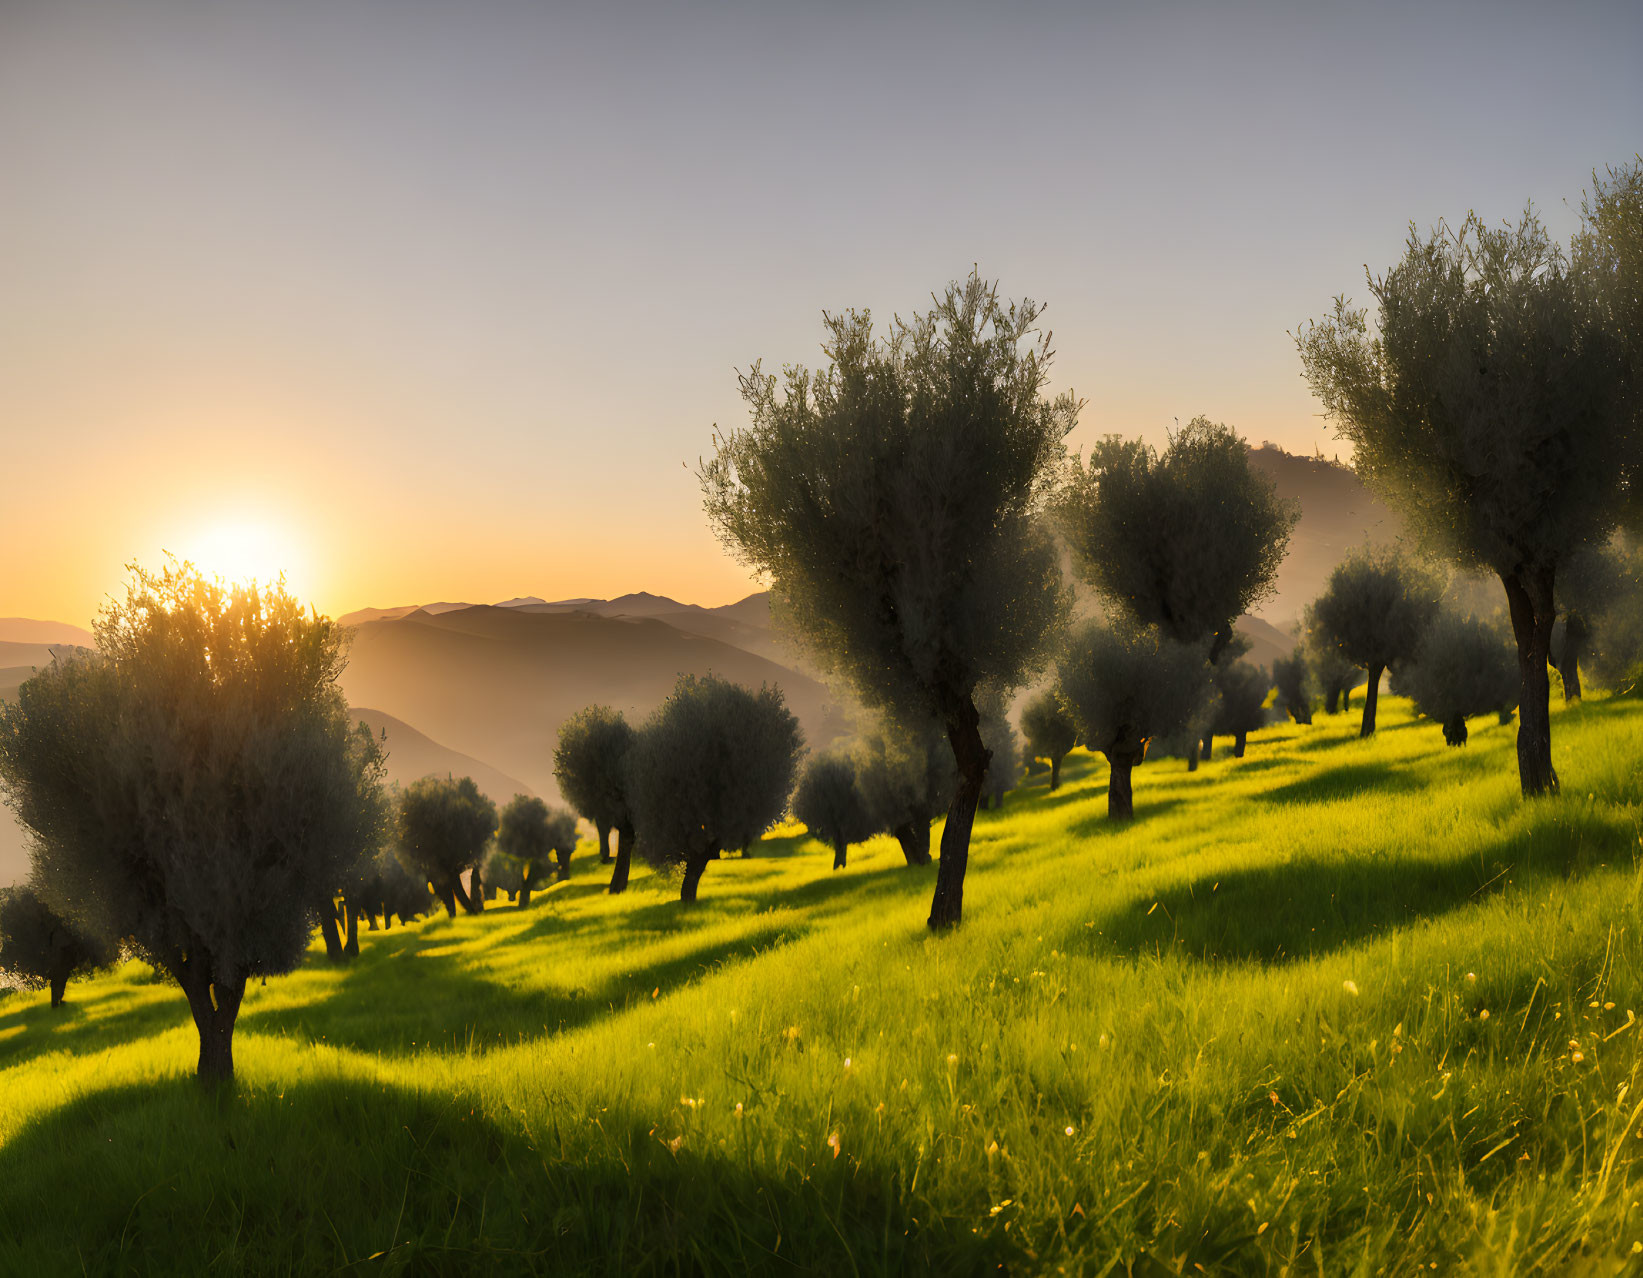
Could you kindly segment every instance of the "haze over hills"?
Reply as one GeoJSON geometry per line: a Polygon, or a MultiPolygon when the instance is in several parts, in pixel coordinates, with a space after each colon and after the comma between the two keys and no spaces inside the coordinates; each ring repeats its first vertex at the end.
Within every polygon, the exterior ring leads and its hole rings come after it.
{"type": "Polygon", "coordinates": [[[470,776],[484,793],[501,807],[514,795],[534,793],[529,786],[482,761],[449,749],[398,719],[379,710],[354,706],[349,709],[352,717],[367,724],[383,741],[387,754],[387,777],[390,782],[404,785],[426,776],[470,776]]]}
{"type": "Polygon", "coordinates": [[[56,621],[12,617],[0,619],[0,644],[63,645],[94,646],[95,640],[91,632],[79,626],[56,621]]]}
{"type": "Polygon", "coordinates": [[[544,797],[557,798],[551,759],[560,724],[579,708],[597,701],[621,710],[637,723],[665,698],[681,673],[714,674],[754,687],[767,683],[781,686],[813,749],[823,747],[847,728],[840,704],[827,688],[804,674],[719,639],[687,633],[653,617],[605,616],[582,609],[559,611],[478,606],[433,613],[419,610],[398,618],[359,624],[341,685],[352,704],[377,707],[445,744],[518,778],[544,797]]]}

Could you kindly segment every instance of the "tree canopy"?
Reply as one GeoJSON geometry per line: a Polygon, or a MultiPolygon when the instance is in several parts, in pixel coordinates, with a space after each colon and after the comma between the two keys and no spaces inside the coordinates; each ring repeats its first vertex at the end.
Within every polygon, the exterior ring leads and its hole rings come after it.
{"type": "Polygon", "coordinates": [[[1178,643],[1210,640],[1209,659],[1216,663],[1233,637],[1233,620],[1270,595],[1300,508],[1279,496],[1273,483],[1250,467],[1248,446],[1228,427],[1199,417],[1172,434],[1162,454],[1144,442],[1110,435],[1090,449],[1087,461],[1074,461],[1060,517],[1078,571],[1107,601],[1140,623],[1156,625],[1178,643]]]}
{"type": "Polygon", "coordinates": [[[1416,710],[1441,726],[1448,745],[1464,745],[1468,737],[1466,718],[1487,713],[1506,715],[1517,703],[1518,681],[1515,655],[1509,637],[1479,619],[1443,613],[1428,627],[1412,660],[1397,674],[1396,689],[1413,700],[1416,710]]]}
{"type": "Polygon", "coordinates": [[[684,675],[666,701],[647,720],[628,756],[628,789],[630,808],[641,854],[658,869],[682,871],[681,901],[695,901],[701,873],[726,849],[747,849],[785,814],[803,745],[803,735],[779,688],[765,686],[756,693],[719,677],[684,675]]]}
{"type": "Polygon", "coordinates": [[[1117,820],[1133,816],[1132,769],[1143,761],[1152,740],[1183,727],[1203,703],[1209,688],[1204,645],[1182,644],[1155,626],[1093,620],[1074,631],[1058,666],[1058,685],[1077,722],[1080,736],[1089,749],[1102,753],[1109,761],[1108,815],[1117,820]]]}
{"type": "Polygon", "coordinates": [[[1273,685],[1267,670],[1244,661],[1232,661],[1215,668],[1212,677],[1219,695],[1219,705],[1212,727],[1214,734],[1234,736],[1234,757],[1243,757],[1247,735],[1263,726],[1267,718],[1265,700],[1273,685]]]}
{"type": "Polygon", "coordinates": [[[908,866],[930,864],[930,825],[934,815],[944,806],[956,780],[953,756],[944,731],[933,719],[913,729],[888,720],[883,726],[858,738],[853,748],[857,780],[875,830],[889,831],[899,842],[908,866]]]}
{"type": "Polygon", "coordinates": [[[1024,706],[1021,715],[1021,726],[1028,748],[1034,755],[1050,760],[1049,788],[1052,792],[1058,788],[1061,763],[1078,742],[1077,725],[1072,713],[1055,688],[1047,688],[1034,695],[1024,706]]]}
{"type": "Polygon", "coordinates": [[[232,1030],[248,978],[290,971],[302,960],[311,934],[316,886],[340,883],[380,842],[386,811],[380,747],[368,729],[352,723],[336,681],[344,663],[344,630],[306,610],[281,587],[223,584],[174,562],[156,574],[135,568],[124,602],[107,605],[96,624],[98,650],[55,662],[22,685],[16,703],[0,708],[0,777],[31,840],[35,888],[59,916],[93,934],[119,937],[179,983],[187,996],[200,1038],[199,1075],[212,1080],[232,1075],[232,1030]]]}
{"type": "Polygon", "coordinates": [[[495,804],[481,793],[472,777],[461,778],[428,776],[415,781],[401,793],[397,817],[397,853],[407,868],[428,881],[450,917],[454,919],[458,902],[470,913],[480,912],[479,891],[465,889],[460,876],[480,868],[499,820],[495,804]]]}
{"type": "Polygon", "coordinates": [[[596,828],[602,863],[611,861],[609,837],[612,830],[617,831],[619,843],[609,891],[614,894],[624,890],[628,881],[634,836],[626,789],[626,758],[636,735],[621,713],[603,705],[590,705],[576,713],[561,726],[554,756],[555,776],[566,803],[596,828]]]}
{"type": "Polygon", "coordinates": [[[25,884],[0,889],[0,971],[25,987],[50,986],[52,1008],[63,1007],[65,987],[69,978],[114,963],[118,950],[112,939],[78,930],[59,916],[25,884]]]}
{"type": "Polygon", "coordinates": [[[708,516],[726,547],[772,582],[772,608],[825,668],[844,676],[864,703],[912,723],[933,717],[948,732],[961,782],[954,790],[929,924],[938,928],[959,922],[969,833],[988,763],[973,694],[980,683],[1017,688],[1037,669],[1067,606],[1057,553],[1042,517],[1055,490],[1079,406],[1072,395],[1045,396],[1051,351],[1036,302],[1002,303],[995,287],[974,275],[934,299],[934,308],[877,334],[866,311],[824,315],[826,367],[816,372],[790,366],[780,380],[756,365],[740,380],[751,423],[718,439],[716,454],[700,471],[708,516]]]}
{"type": "Polygon", "coordinates": [[[857,782],[854,764],[847,755],[829,754],[813,758],[804,771],[793,799],[793,815],[818,840],[830,846],[834,852],[833,869],[845,868],[849,845],[863,841],[877,832],[865,798],[857,782]]]}
{"type": "Polygon", "coordinates": [[[1330,574],[1324,593],[1312,604],[1308,618],[1319,643],[1334,650],[1341,658],[1368,672],[1361,735],[1368,736],[1375,730],[1379,683],[1385,670],[1412,658],[1427,628],[1437,614],[1443,586],[1438,576],[1399,550],[1364,548],[1349,554],[1330,574]]]}

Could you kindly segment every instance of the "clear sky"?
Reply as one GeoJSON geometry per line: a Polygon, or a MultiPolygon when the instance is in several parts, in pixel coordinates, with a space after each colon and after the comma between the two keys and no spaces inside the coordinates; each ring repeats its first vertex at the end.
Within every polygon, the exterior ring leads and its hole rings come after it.
{"type": "Polygon", "coordinates": [[[975,263],[1009,295],[1045,300],[1058,351],[1055,380],[1089,400],[1074,443],[1111,432],[1158,437],[1199,412],[1296,451],[1337,450],[1302,383],[1288,331],[1395,259],[1409,220],[1514,217],[1529,197],[1566,237],[1592,170],[1643,148],[1643,4],[1138,4],[425,3],[4,0],[0,10],[0,613],[85,623],[133,557],[152,564],[166,548],[225,568],[287,566],[295,589],[328,611],[450,598],[605,596],[639,588],[719,604],[755,588],[707,532],[692,471],[714,424],[740,421],[735,368],[816,360],[823,308],[906,312],[975,263]]]}

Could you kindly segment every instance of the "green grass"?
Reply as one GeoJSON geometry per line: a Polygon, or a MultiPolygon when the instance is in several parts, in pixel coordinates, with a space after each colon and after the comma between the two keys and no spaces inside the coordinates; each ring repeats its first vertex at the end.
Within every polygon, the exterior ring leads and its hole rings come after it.
{"type": "Polygon", "coordinates": [[[1136,823],[1119,829],[1105,821],[1105,766],[1080,751],[1055,796],[1036,783],[977,821],[962,928],[935,939],[923,928],[934,870],[908,870],[887,838],[852,851],[849,869],[832,874],[829,852],[793,833],[765,840],[756,858],[711,866],[692,910],[647,876],[613,901],[585,848],[574,879],[532,907],[364,936],[360,961],[339,970],[315,953],[302,971],[249,991],[236,1040],[237,1087],[215,1099],[193,1086],[194,1035],[181,994],[136,965],[73,987],[60,1014],[34,994],[0,1002],[0,1273],[908,1272],[1191,1273],[1636,1272],[1643,1233],[1643,1081],[1639,1068],[1643,702],[1588,702],[1553,719],[1562,798],[1525,804],[1516,790],[1512,727],[1478,726],[1462,751],[1386,697],[1379,734],[1358,742],[1355,715],[1258,733],[1243,760],[1150,763],[1136,772],[1136,823]]]}

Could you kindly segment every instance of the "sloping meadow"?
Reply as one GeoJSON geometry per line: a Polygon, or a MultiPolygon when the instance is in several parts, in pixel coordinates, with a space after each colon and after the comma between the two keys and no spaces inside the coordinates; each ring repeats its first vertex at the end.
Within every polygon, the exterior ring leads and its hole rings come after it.
{"type": "Polygon", "coordinates": [[[1643,818],[1643,703],[1591,700],[1553,718],[1562,797],[1528,804],[1519,797],[1511,727],[1478,724],[1462,750],[1389,697],[1374,738],[1358,741],[1356,714],[1264,729],[1241,760],[1149,762],[1136,771],[1134,824],[1107,822],[1103,761],[1076,751],[1052,796],[1039,778],[978,819],[962,928],[935,938],[924,927],[934,868],[909,869],[888,837],[853,850],[846,871],[799,830],[777,831],[749,858],[712,865],[693,909],[649,876],[612,899],[586,846],[570,879],[531,906],[363,935],[359,961],[333,969],[317,947],[302,971],[248,991],[237,1037],[235,1091],[214,1097],[193,1085],[195,1037],[182,996],[138,964],[69,988],[69,1007],[54,1015],[37,994],[0,1001],[0,1272],[858,1272],[1368,1272],[1412,1268],[1613,1273],[1643,1251],[1638,859],[1643,818]]]}

